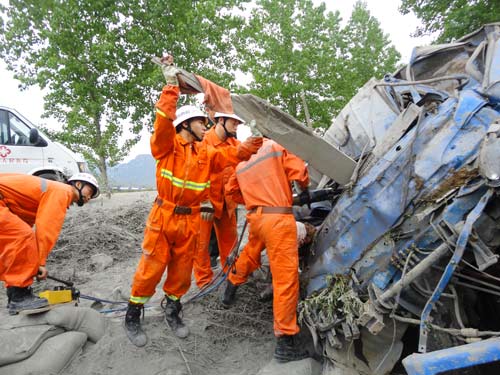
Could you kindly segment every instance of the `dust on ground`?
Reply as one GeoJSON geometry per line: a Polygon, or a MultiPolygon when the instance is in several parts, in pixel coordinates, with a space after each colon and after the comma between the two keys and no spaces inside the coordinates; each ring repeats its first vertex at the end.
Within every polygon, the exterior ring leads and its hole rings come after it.
{"type": "MultiPolygon", "coordinates": [[[[122,375],[127,374],[162,374],[166,375],[203,374],[257,374],[262,367],[272,359],[274,344],[271,301],[263,302],[257,297],[262,289],[257,276],[239,289],[237,303],[230,310],[223,309],[219,301],[219,295],[222,288],[184,305],[183,317],[191,332],[190,336],[183,340],[176,338],[166,326],[160,306],[162,281],[145,311],[143,326],[150,340],[144,348],[134,347],[126,337],[122,326],[131,283],[141,252],[140,248],[146,219],[157,192],[115,193],[111,199],[103,197],[83,207],[72,206],[69,210],[57,244],[49,256],[47,266],[50,275],[66,280],[72,280],[83,296],[123,302],[122,304],[104,304],[87,299],[80,300],[82,306],[91,306],[102,311],[108,321],[105,336],[95,344],[87,343],[82,354],[73,361],[62,373],[67,375],[94,374],[122,375]],[[98,254],[109,255],[113,260],[111,265],[103,266],[91,260],[98,254]]],[[[33,284],[35,291],[46,289],[58,284],[50,280],[33,284]]],[[[6,306],[5,291],[1,290],[0,305],[6,306]]],[[[194,285],[185,297],[194,296],[198,290],[194,285]]]]}

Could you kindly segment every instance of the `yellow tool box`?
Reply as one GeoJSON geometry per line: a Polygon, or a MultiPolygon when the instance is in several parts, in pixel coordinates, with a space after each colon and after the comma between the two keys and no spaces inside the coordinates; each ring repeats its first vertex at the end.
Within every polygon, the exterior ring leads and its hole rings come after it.
{"type": "Polygon", "coordinates": [[[47,299],[50,305],[71,302],[73,299],[72,292],[69,288],[64,290],[47,290],[39,293],[39,297],[47,299]]]}

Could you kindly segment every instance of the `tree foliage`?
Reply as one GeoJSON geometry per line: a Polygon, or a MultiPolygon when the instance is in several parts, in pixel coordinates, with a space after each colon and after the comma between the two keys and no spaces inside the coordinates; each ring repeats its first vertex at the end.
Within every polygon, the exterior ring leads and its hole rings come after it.
{"type": "Polygon", "coordinates": [[[74,150],[83,154],[88,161],[97,166],[107,186],[107,166],[113,165],[123,158],[138,140],[138,134],[143,127],[151,124],[153,104],[162,85],[162,79],[158,69],[150,62],[150,58],[168,51],[175,55],[178,65],[226,85],[234,78],[228,73],[233,66],[232,59],[228,58],[232,50],[230,38],[240,23],[239,17],[230,16],[229,9],[247,0],[177,1],[149,0],[11,0],[9,6],[1,9],[4,22],[0,31],[0,57],[6,61],[8,67],[25,86],[38,85],[45,90],[45,116],[53,116],[63,124],[63,130],[57,133],[57,138],[74,150]],[[126,129],[132,134],[122,145],[120,141],[126,129]]]}
{"type": "Polygon", "coordinates": [[[257,0],[246,25],[241,31],[237,49],[243,60],[241,71],[252,74],[253,80],[249,85],[252,93],[268,100],[300,120],[305,120],[304,95],[313,125],[328,127],[331,120],[344,106],[356,91],[361,86],[372,76],[382,77],[386,72],[392,72],[400,56],[383,33],[378,22],[372,17],[363,3],[356,3],[349,23],[342,29],[339,13],[327,12],[324,2],[316,7],[311,0],[257,0]]]}
{"type": "Polygon", "coordinates": [[[160,71],[149,60],[168,51],[173,54],[177,65],[227,87],[236,89],[234,71],[238,69],[254,77],[249,87],[253,93],[272,102],[300,120],[305,120],[305,102],[314,125],[326,127],[362,84],[372,76],[382,77],[384,73],[393,71],[399,56],[363,3],[357,3],[346,26],[342,28],[339,13],[328,12],[324,3],[315,6],[312,0],[175,0],[11,0],[9,6],[0,8],[0,55],[24,86],[39,85],[45,91],[45,115],[57,118],[63,125],[62,131],[56,133],[57,138],[72,149],[83,154],[88,161],[99,169],[107,186],[107,167],[120,161],[137,141],[140,130],[151,125],[154,102],[163,83],[160,71]],[[250,10],[250,16],[242,17],[245,4],[250,10]],[[132,134],[122,143],[125,133],[132,134]]]}
{"type": "Polygon", "coordinates": [[[437,42],[441,43],[448,42],[461,37],[477,29],[483,25],[488,23],[500,21],[500,0],[402,0],[400,11],[403,15],[413,11],[422,22],[423,26],[418,28],[415,32],[415,36],[438,33],[437,42]]]}
{"type": "Polygon", "coordinates": [[[343,38],[343,42],[341,46],[341,60],[344,65],[342,70],[343,74],[342,79],[344,83],[342,86],[341,95],[346,101],[356,94],[357,89],[364,85],[370,78],[374,77],[380,79],[387,73],[392,73],[395,69],[396,65],[401,57],[400,53],[391,44],[388,35],[383,33],[379,21],[370,14],[365,3],[359,1],[355,3],[351,16],[341,33],[343,38]]]}

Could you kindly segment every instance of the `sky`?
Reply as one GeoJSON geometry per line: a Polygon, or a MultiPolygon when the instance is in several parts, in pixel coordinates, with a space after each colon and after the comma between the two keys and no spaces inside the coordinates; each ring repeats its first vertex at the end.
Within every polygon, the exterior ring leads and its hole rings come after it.
{"type": "MultiPolygon", "coordinates": [[[[397,11],[401,0],[365,0],[371,15],[377,18],[383,31],[388,34],[390,39],[402,56],[401,62],[406,63],[410,57],[413,47],[430,44],[432,37],[426,37],[414,38],[409,35],[421,24],[413,14],[402,15],[397,11]]],[[[0,59],[0,105],[16,109],[35,124],[43,124],[50,128],[58,129],[60,127],[54,119],[42,119],[43,107],[43,93],[38,87],[32,87],[22,92],[19,88],[19,81],[15,80],[12,73],[7,70],[4,62],[0,59]]],[[[339,10],[344,23],[348,20],[356,0],[344,0],[340,1],[326,0],[327,9],[333,11],[339,10]]],[[[147,131],[142,131],[141,141],[132,149],[130,155],[123,161],[126,162],[141,154],[149,153],[149,135],[147,131]]],[[[239,139],[247,136],[249,132],[242,129],[239,139]]],[[[319,5],[322,0],[312,0],[319,5]]],[[[0,0],[1,4],[6,4],[7,0],[0,0]]]]}

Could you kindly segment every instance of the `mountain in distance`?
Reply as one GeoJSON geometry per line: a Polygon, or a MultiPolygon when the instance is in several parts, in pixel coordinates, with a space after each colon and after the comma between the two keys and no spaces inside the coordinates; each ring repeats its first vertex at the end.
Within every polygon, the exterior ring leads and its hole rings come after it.
{"type": "Polygon", "coordinates": [[[108,178],[112,187],[133,188],[156,188],[155,171],[156,163],[153,157],[149,154],[141,154],[126,163],[122,163],[108,169],[108,178]]]}

